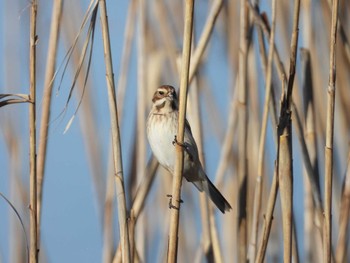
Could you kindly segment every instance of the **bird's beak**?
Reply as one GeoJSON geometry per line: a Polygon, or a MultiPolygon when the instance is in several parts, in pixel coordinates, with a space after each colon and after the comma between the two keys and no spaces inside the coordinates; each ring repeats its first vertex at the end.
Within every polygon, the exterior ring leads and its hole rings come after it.
{"type": "Polygon", "coordinates": [[[169,92],[168,95],[168,97],[172,100],[173,100],[174,96],[173,92],[169,92]]]}

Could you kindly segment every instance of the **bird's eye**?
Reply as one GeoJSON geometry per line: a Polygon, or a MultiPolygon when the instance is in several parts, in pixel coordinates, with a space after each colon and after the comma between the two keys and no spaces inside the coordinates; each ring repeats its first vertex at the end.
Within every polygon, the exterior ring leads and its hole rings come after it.
{"type": "Polygon", "coordinates": [[[164,95],[164,91],[158,91],[159,95],[164,95]]]}

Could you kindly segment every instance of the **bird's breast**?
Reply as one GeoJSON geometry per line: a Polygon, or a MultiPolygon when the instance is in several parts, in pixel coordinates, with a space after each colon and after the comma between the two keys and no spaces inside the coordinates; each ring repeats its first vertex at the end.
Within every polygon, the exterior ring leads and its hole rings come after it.
{"type": "Polygon", "coordinates": [[[147,134],[150,145],[153,152],[159,163],[173,173],[175,164],[175,156],[176,158],[175,148],[172,143],[174,139],[177,132],[177,120],[176,116],[172,116],[172,112],[171,113],[162,115],[158,114],[154,114],[150,117],[149,121],[149,125],[147,134]]]}

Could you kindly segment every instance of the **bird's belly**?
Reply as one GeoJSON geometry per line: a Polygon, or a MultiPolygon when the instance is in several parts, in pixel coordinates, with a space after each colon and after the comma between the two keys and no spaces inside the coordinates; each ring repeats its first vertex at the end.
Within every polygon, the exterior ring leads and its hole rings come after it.
{"type": "Polygon", "coordinates": [[[155,156],[158,160],[160,164],[170,171],[172,174],[174,171],[176,155],[175,151],[175,147],[172,143],[174,140],[176,133],[176,128],[172,127],[169,122],[162,122],[156,125],[148,131],[148,139],[153,152],[155,156]]]}

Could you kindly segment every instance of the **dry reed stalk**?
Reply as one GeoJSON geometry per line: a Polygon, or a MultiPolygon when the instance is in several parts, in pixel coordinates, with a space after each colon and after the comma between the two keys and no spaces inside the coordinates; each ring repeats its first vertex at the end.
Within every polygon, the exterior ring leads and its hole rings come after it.
{"type": "MultiPolygon", "coordinates": [[[[179,124],[177,138],[179,144],[183,143],[184,139],[185,118],[186,114],[187,95],[191,48],[192,31],[193,27],[193,22],[194,0],[186,0],[185,5],[185,21],[183,43],[182,65],[181,69],[179,111],[179,124]]],[[[179,217],[181,194],[181,188],[184,156],[183,147],[177,144],[176,147],[176,158],[175,173],[173,178],[172,197],[171,203],[175,208],[171,209],[169,236],[167,262],[169,263],[176,262],[177,258],[178,228],[179,230],[179,217]]]]}
{"type": "Polygon", "coordinates": [[[288,263],[292,261],[293,217],[293,185],[292,144],[291,107],[292,95],[295,73],[298,38],[298,27],[299,21],[300,1],[298,0],[294,4],[293,19],[293,27],[290,50],[290,62],[288,83],[287,86],[287,90],[283,89],[282,93],[281,110],[278,127],[278,149],[277,158],[279,182],[281,197],[282,218],[283,230],[284,262],[288,263]]]}
{"type": "Polygon", "coordinates": [[[132,45],[132,41],[134,33],[136,12],[137,8],[137,0],[131,0],[129,4],[126,23],[124,35],[124,39],[121,58],[119,76],[118,74],[117,91],[117,99],[119,107],[119,115],[120,123],[122,123],[123,114],[125,97],[126,85],[129,65],[130,63],[132,45]]]}
{"type": "MultiPolygon", "coordinates": [[[[238,120],[237,111],[237,88],[235,88],[232,94],[231,103],[229,112],[227,128],[225,134],[222,144],[222,146],[220,154],[220,160],[216,172],[215,179],[216,177],[216,182],[219,188],[223,185],[224,181],[224,175],[227,168],[229,162],[228,161],[233,143],[233,140],[235,136],[235,132],[237,128],[237,118],[238,120]]],[[[238,85],[236,80],[236,87],[238,85]]]]}
{"type": "MultiPolygon", "coordinates": [[[[153,155],[147,165],[147,173],[136,192],[135,197],[133,201],[131,209],[130,210],[132,214],[133,212],[135,223],[136,225],[136,223],[142,210],[143,210],[145,204],[146,198],[149,192],[151,186],[154,180],[157,169],[159,165],[158,161],[157,160],[153,155]]],[[[114,257],[113,262],[121,262],[121,255],[120,244],[119,242],[118,248],[114,257]]]]}
{"type": "MultiPolygon", "coordinates": [[[[340,19],[337,16],[337,22],[340,35],[341,42],[343,45],[344,50],[345,52],[346,58],[348,63],[350,63],[350,46],[349,41],[346,34],[346,30],[344,29],[343,24],[342,24],[340,19]]],[[[331,14],[332,11],[332,2],[333,4],[335,3],[331,0],[327,0],[327,4],[328,10],[331,14]]]]}
{"type": "MultiPolygon", "coordinates": [[[[211,233],[210,234],[212,239],[213,253],[214,262],[220,263],[224,262],[223,259],[222,253],[222,249],[220,247],[219,237],[217,228],[215,222],[215,216],[213,211],[211,210],[209,214],[210,224],[210,229],[211,233]]],[[[208,261],[206,262],[210,262],[212,261],[208,261]]]]}
{"type": "Polygon", "coordinates": [[[248,258],[250,262],[254,262],[256,255],[256,248],[258,229],[258,217],[260,213],[262,191],[262,187],[264,156],[268,115],[270,102],[272,82],[272,66],[274,50],[274,43],[276,20],[276,0],[272,0],[272,23],[269,42],[269,51],[267,65],[266,75],[265,96],[265,100],[264,104],[262,124],[259,142],[258,159],[258,169],[254,197],[253,215],[252,222],[251,241],[250,241],[248,258]]]}
{"type": "Polygon", "coordinates": [[[16,131],[15,125],[11,119],[7,118],[3,120],[1,130],[6,144],[10,162],[9,165],[10,191],[10,195],[9,200],[0,192],[1,199],[5,199],[7,203],[11,206],[14,211],[9,217],[10,223],[10,231],[11,235],[10,240],[10,249],[9,254],[10,262],[16,262],[20,263],[29,261],[29,245],[28,238],[25,231],[25,225],[28,225],[27,218],[23,218],[22,220],[19,213],[23,213],[23,209],[27,210],[28,199],[29,195],[25,188],[24,188],[20,179],[22,163],[20,155],[22,149],[20,141],[21,141],[16,131]],[[21,228],[19,225],[17,220],[21,222],[21,228]]]}
{"type": "Polygon", "coordinates": [[[191,83],[196,72],[203,55],[204,52],[207,46],[211,36],[217,18],[220,12],[221,8],[223,4],[223,0],[214,0],[209,14],[205,23],[205,24],[204,28],[192,57],[190,68],[189,79],[189,83],[191,83]]]}
{"type": "Polygon", "coordinates": [[[255,262],[258,263],[262,263],[264,260],[267,246],[271,229],[272,224],[273,214],[277,197],[278,187],[279,182],[278,181],[277,166],[275,163],[275,166],[273,178],[269,195],[266,211],[264,218],[264,225],[263,232],[256,257],[255,262]]]}
{"type": "Polygon", "coordinates": [[[350,150],[348,156],[346,173],[343,184],[343,188],[341,202],[340,212],[338,238],[335,256],[335,262],[339,263],[346,262],[346,255],[347,251],[346,251],[348,240],[347,234],[349,226],[350,208],[350,150]]]}
{"type": "MultiPolygon", "coordinates": [[[[299,139],[302,143],[303,138],[305,135],[305,143],[313,173],[313,177],[315,178],[318,188],[318,192],[320,192],[319,179],[316,134],[315,126],[316,128],[315,114],[313,86],[310,53],[308,49],[301,49],[301,60],[303,76],[302,86],[304,97],[305,128],[304,136],[303,137],[301,131],[299,136],[298,132],[299,128],[296,128],[299,139]]],[[[310,181],[310,177],[307,166],[305,159],[304,160],[304,204],[305,208],[304,217],[304,238],[305,260],[308,262],[321,261],[316,251],[322,251],[322,244],[320,248],[318,244],[322,243],[322,230],[321,226],[322,218],[322,207],[315,207],[313,199],[313,189],[310,181]],[[313,234],[315,229],[314,224],[314,218],[316,218],[317,214],[320,216],[316,220],[316,225],[319,236],[313,234]],[[314,249],[316,245],[319,249],[314,249]],[[320,209],[318,213],[316,209],[320,209]]],[[[306,153],[302,146],[303,158],[306,153]]],[[[319,200],[319,206],[323,206],[321,200],[319,200]]],[[[297,127],[300,125],[297,117],[297,127]]]]}
{"type": "MultiPolygon", "coordinates": [[[[307,149],[312,163],[313,172],[316,173],[317,169],[317,160],[316,158],[317,146],[315,128],[315,123],[314,114],[315,114],[313,98],[313,93],[312,78],[311,69],[310,52],[306,49],[301,49],[300,54],[303,80],[302,85],[304,97],[305,130],[305,140],[307,145],[307,149]]],[[[305,259],[309,262],[313,262],[313,258],[314,254],[312,249],[313,239],[313,220],[314,212],[312,196],[312,190],[306,169],[304,163],[304,207],[305,205],[304,214],[304,241],[305,259]]],[[[308,32],[304,32],[304,36],[306,36],[308,32]]]]}
{"type": "Polygon", "coordinates": [[[128,263],[130,262],[130,252],[128,228],[127,215],[126,203],[124,187],[123,168],[122,164],[121,145],[118,120],[118,116],[115,93],[115,88],[110,44],[108,22],[107,17],[106,2],[103,0],[99,0],[101,24],[102,29],[104,52],[105,56],[106,76],[108,91],[108,95],[110,115],[112,134],[113,155],[114,171],[115,182],[118,207],[118,211],[120,234],[121,246],[123,262],[128,263]]]}
{"type": "Polygon", "coordinates": [[[326,134],[325,157],[325,189],[324,212],[324,228],[323,236],[324,234],[323,244],[324,258],[324,262],[330,263],[332,256],[332,214],[331,216],[332,208],[332,189],[333,167],[333,150],[334,128],[334,119],[335,97],[336,66],[336,56],[335,52],[336,42],[336,38],[338,15],[338,10],[339,0],[333,0],[330,43],[329,75],[328,91],[327,98],[327,117],[326,134]]]}
{"type": "MultiPolygon", "coordinates": [[[[113,204],[115,193],[114,186],[113,181],[114,183],[113,168],[113,159],[111,154],[109,154],[108,161],[107,175],[106,186],[106,193],[104,205],[103,229],[103,248],[102,257],[103,257],[102,261],[105,263],[111,263],[113,259],[114,242],[113,223],[113,219],[114,209],[113,204]]],[[[113,152],[110,147],[110,153],[113,152]]],[[[121,251],[118,248],[117,251],[121,251]]]]}
{"type": "Polygon", "coordinates": [[[164,43],[164,47],[166,55],[167,56],[170,63],[171,69],[174,76],[178,76],[180,71],[179,70],[179,66],[177,62],[177,55],[176,38],[172,32],[171,30],[171,26],[169,25],[169,21],[168,16],[165,5],[163,1],[158,0],[154,6],[155,10],[155,15],[156,15],[159,22],[160,32],[162,39],[164,43]]]}
{"type": "Polygon", "coordinates": [[[240,262],[246,261],[247,253],[247,235],[248,231],[247,220],[247,194],[248,186],[247,163],[247,126],[248,122],[247,101],[247,77],[248,39],[249,38],[248,31],[249,18],[248,15],[248,9],[245,4],[245,0],[241,0],[240,3],[241,8],[240,11],[240,41],[239,64],[239,71],[238,75],[239,81],[238,92],[237,96],[238,102],[238,150],[239,154],[238,167],[239,200],[238,209],[238,228],[239,252],[238,257],[240,262]]]}
{"type": "Polygon", "coordinates": [[[292,251],[293,263],[299,263],[299,254],[297,241],[296,226],[294,215],[293,217],[293,221],[292,238],[292,251]]]}
{"type": "Polygon", "coordinates": [[[292,254],[292,232],[293,224],[292,226],[293,208],[293,184],[292,161],[292,156],[291,133],[291,120],[289,119],[287,123],[287,127],[279,132],[283,132],[279,137],[278,176],[279,174],[279,185],[281,196],[282,218],[283,232],[284,262],[291,262],[292,254]]]}
{"type": "Polygon", "coordinates": [[[37,209],[37,178],[36,155],[36,51],[37,37],[36,33],[37,13],[37,1],[33,0],[31,4],[30,23],[30,46],[29,53],[30,87],[30,99],[31,103],[29,105],[29,136],[30,174],[30,207],[29,205],[30,213],[30,258],[29,262],[34,263],[38,262],[38,252],[37,209]]]}
{"type": "MultiPolygon", "coordinates": [[[[198,148],[199,158],[204,168],[205,166],[205,162],[203,152],[203,135],[201,122],[200,115],[199,98],[198,85],[197,77],[195,77],[189,91],[188,111],[189,121],[191,124],[191,129],[196,142],[198,148]]],[[[199,194],[200,202],[200,206],[202,226],[202,245],[205,257],[208,262],[214,261],[213,254],[213,249],[212,238],[210,232],[211,227],[215,227],[215,223],[214,225],[210,224],[209,213],[210,207],[208,197],[206,194],[199,194]]]]}
{"type": "Polygon", "coordinates": [[[56,60],[57,49],[60,24],[62,9],[62,0],[55,0],[53,4],[51,26],[50,30],[49,45],[47,55],[46,69],[44,87],[44,92],[42,104],[42,114],[40,122],[40,130],[38,151],[37,160],[37,209],[38,231],[38,242],[40,247],[41,225],[41,218],[42,196],[44,176],[45,170],[46,154],[48,138],[50,115],[51,101],[51,97],[53,85],[53,80],[55,72],[56,60]]]}
{"type": "MultiPolygon", "coordinates": [[[[146,62],[146,5],[145,0],[138,0],[137,12],[138,14],[138,27],[137,50],[137,121],[136,125],[137,129],[136,134],[136,169],[135,173],[136,177],[133,185],[135,188],[145,176],[146,172],[145,170],[146,166],[146,138],[145,134],[146,120],[145,111],[146,113],[146,93],[147,85],[146,62]]],[[[146,254],[145,247],[145,238],[146,240],[145,231],[145,220],[141,220],[139,225],[135,232],[137,236],[136,243],[141,258],[144,258],[146,254]]],[[[146,215],[141,215],[139,216],[143,217],[146,215]]],[[[129,238],[134,239],[134,236],[129,238]]]]}

